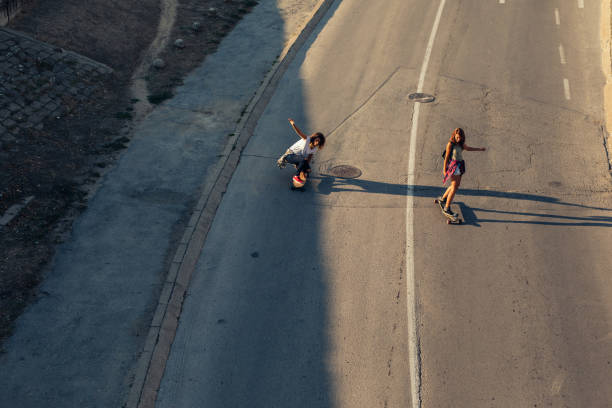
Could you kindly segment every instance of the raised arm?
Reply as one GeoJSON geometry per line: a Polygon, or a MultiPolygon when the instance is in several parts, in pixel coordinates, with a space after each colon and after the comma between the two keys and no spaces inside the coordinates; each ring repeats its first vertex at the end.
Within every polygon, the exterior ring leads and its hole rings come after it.
{"type": "Polygon", "coordinates": [[[307,135],[305,134],[298,128],[293,119],[289,118],[289,122],[296,133],[303,139],[307,139],[307,135]]]}

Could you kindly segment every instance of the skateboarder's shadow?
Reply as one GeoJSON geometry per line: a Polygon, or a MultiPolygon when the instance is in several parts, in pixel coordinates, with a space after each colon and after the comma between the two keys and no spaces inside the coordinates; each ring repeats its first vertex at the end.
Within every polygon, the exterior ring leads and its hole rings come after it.
{"type": "MultiPolygon", "coordinates": [[[[571,216],[541,212],[513,211],[471,207],[460,201],[456,201],[467,225],[479,226],[483,223],[518,223],[567,226],[587,226],[612,227],[612,216],[609,216],[611,209],[565,202],[553,197],[535,194],[475,189],[461,189],[459,195],[470,197],[478,197],[501,198],[505,200],[518,200],[581,208],[600,211],[604,211],[607,215],[599,216],[571,216]],[[496,216],[493,218],[482,216],[487,214],[496,216]]],[[[445,187],[418,185],[410,186],[403,184],[394,184],[361,179],[342,178],[326,174],[312,176],[317,193],[324,195],[341,192],[354,192],[363,193],[406,196],[411,193],[414,197],[430,198],[434,199],[444,193],[445,187]]]]}
{"type": "Polygon", "coordinates": [[[379,194],[399,195],[406,196],[408,193],[408,187],[404,184],[394,184],[374,181],[357,178],[343,178],[325,174],[316,176],[312,176],[312,180],[317,180],[319,181],[316,187],[318,193],[324,195],[329,195],[333,193],[344,192],[359,192],[379,194]]]}

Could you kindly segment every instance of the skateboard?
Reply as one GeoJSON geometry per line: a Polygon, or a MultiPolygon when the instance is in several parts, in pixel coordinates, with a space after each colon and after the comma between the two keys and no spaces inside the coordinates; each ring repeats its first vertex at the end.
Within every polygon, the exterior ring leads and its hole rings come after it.
{"type": "Polygon", "coordinates": [[[302,191],[304,191],[304,186],[306,185],[307,179],[303,180],[298,176],[297,175],[293,175],[291,179],[290,186],[291,190],[293,191],[297,190],[302,191]]]}
{"type": "MultiPolygon", "coordinates": [[[[297,175],[292,175],[291,179],[289,184],[292,191],[296,190],[303,191],[305,186],[307,182],[308,176],[306,175],[306,179],[300,179],[302,178],[297,175]]],[[[286,166],[287,162],[283,162],[277,161],[277,163],[278,167],[282,169],[286,166]]],[[[294,164],[293,163],[293,167],[298,168],[298,166],[294,164]]],[[[306,170],[306,174],[311,170],[308,170],[310,169],[306,170]]]]}
{"type": "MultiPolygon", "coordinates": [[[[460,224],[464,221],[460,218],[459,217],[460,213],[459,211],[455,212],[459,215],[456,217],[454,217],[444,212],[444,208],[441,202],[437,199],[436,200],[435,198],[434,203],[438,205],[442,213],[447,219],[447,224],[460,224]]],[[[450,208],[452,212],[453,209],[452,205],[452,203],[450,208]]]]}

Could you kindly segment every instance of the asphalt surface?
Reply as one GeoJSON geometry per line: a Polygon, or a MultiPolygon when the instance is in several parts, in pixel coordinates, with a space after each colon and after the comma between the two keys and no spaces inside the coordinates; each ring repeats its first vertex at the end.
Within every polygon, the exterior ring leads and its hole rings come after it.
{"type": "Polygon", "coordinates": [[[599,62],[598,9],[543,1],[535,4],[465,2],[445,4],[423,90],[436,96],[436,102],[421,106],[414,175],[410,173],[408,149],[414,108],[407,96],[416,89],[439,3],[387,2],[384,8],[367,2],[345,0],[335,7],[287,71],[247,147],[217,215],[192,280],[156,406],[420,406],[606,406],[611,399],[604,384],[609,377],[609,280],[612,215],[609,172],[603,145],[601,97],[603,82],[599,62]],[[442,193],[440,152],[454,127],[465,128],[470,146],[487,146],[487,153],[465,152],[469,167],[457,200],[467,223],[448,227],[432,199],[442,193]],[[319,154],[315,175],[304,194],[287,190],[291,170],[275,170],[272,160],[293,141],[286,117],[293,117],[307,132],[322,131],[328,135],[328,146],[319,154]],[[417,347],[410,346],[410,269],[414,264],[418,328],[417,347]],[[357,166],[363,173],[358,179],[339,179],[329,171],[338,164],[357,166]],[[412,350],[419,352],[417,371],[409,365],[412,350]],[[414,241],[406,231],[406,221],[413,226],[414,241]],[[415,246],[411,261],[405,246],[415,246]],[[406,212],[408,196],[415,210],[406,212]],[[419,395],[410,393],[415,380],[419,395]],[[412,175],[416,184],[405,186],[412,175]]]}
{"type": "MultiPolygon", "coordinates": [[[[336,1],[283,74],[244,151],[220,205],[193,274],[157,398],[157,407],[229,406],[366,407],[376,406],[429,407],[608,406],[612,398],[609,387],[611,340],[612,190],[604,141],[598,8],[584,2],[448,1],[388,0],[384,6],[361,0],[336,1]],[[465,128],[469,146],[487,146],[487,152],[464,152],[468,168],[456,200],[466,223],[449,227],[432,200],[442,193],[440,154],[453,128],[465,128]],[[297,138],[286,120],[291,116],[305,132],[323,131],[328,137],[304,193],[289,190],[290,168],[276,169],[275,160],[297,138]],[[334,176],[334,165],[356,166],[362,174],[353,180],[334,176]],[[434,103],[415,105],[407,96],[419,89],[436,97],[434,103]]],[[[124,400],[166,268],[192,204],[214,170],[232,125],[252,93],[217,90],[223,78],[242,89],[255,89],[285,41],[264,49],[254,34],[266,32],[269,39],[284,31],[282,15],[271,2],[261,4],[236,28],[213,59],[186,81],[182,94],[148,117],[116,170],[110,173],[84,216],[76,224],[73,239],[62,248],[42,290],[49,294],[25,313],[1,360],[0,391],[10,406],[117,406],[124,400]]]]}
{"type": "MultiPolygon", "coordinates": [[[[611,184],[603,142],[602,88],[605,81],[600,69],[599,6],[582,2],[541,1],[536,3],[495,1],[450,3],[441,24],[440,43],[444,45],[434,54],[432,69],[438,72],[435,88],[439,103],[425,110],[426,134],[444,135],[455,126],[465,127],[469,145],[489,147],[487,153],[465,153],[468,171],[458,198],[468,225],[451,229],[425,214],[436,213],[426,198],[417,202],[415,233],[419,238],[416,249],[420,308],[424,406],[532,406],[609,406],[612,396],[608,384],[612,371],[610,334],[612,242],[611,184]]],[[[439,149],[424,145],[416,183],[420,186],[435,186],[439,178],[439,167],[431,159],[439,149]]]]}

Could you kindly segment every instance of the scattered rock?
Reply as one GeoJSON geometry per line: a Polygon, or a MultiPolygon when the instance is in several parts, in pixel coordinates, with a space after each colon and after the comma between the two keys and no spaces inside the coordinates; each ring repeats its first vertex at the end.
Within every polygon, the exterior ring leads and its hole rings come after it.
{"type": "Polygon", "coordinates": [[[164,60],[160,58],[156,58],[153,62],[153,66],[158,69],[161,69],[165,67],[166,65],[165,61],[164,60]]]}
{"type": "Polygon", "coordinates": [[[196,21],[192,23],[192,30],[198,32],[196,31],[200,31],[201,27],[201,23],[198,21],[196,21]]]}
{"type": "Polygon", "coordinates": [[[176,48],[183,49],[185,47],[184,40],[182,39],[177,39],[176,41],[175,39],[174,45],[176,48]]]}

